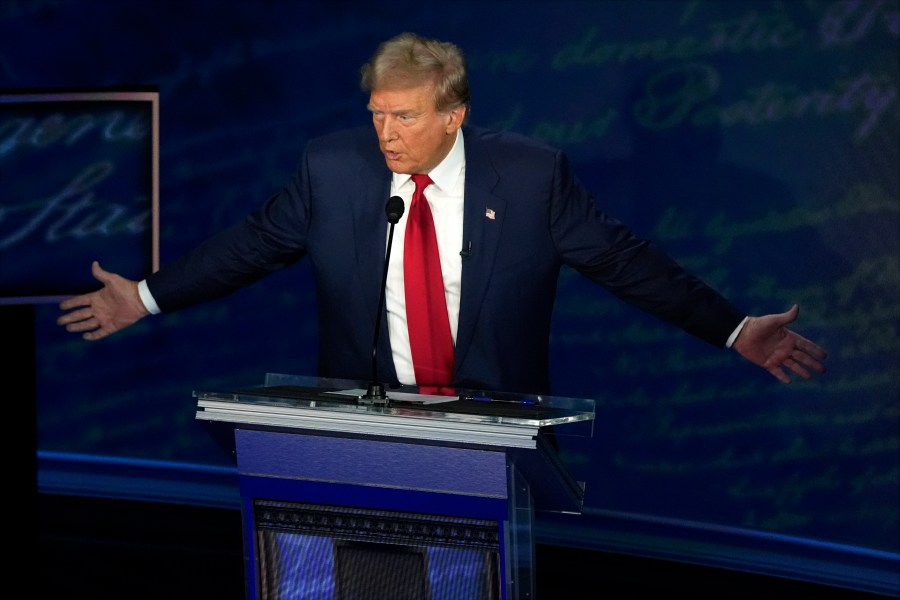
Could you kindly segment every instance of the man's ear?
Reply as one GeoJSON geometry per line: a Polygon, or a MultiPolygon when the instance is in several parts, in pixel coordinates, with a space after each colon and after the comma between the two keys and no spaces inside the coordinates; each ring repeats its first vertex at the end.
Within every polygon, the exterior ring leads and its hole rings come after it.
{"type": "Polygon", "coordinates": [[[446,132],[449,134],[454,134],[461,126],[464,121],[467,110],[466,105],[461,105],[449,111],[450,120],[448,123],[446,132]]]}

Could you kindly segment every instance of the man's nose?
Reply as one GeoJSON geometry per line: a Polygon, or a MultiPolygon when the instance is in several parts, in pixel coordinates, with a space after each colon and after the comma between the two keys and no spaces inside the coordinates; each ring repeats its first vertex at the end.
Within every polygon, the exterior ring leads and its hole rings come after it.
{"type": "Polygon", "coordinates": [[[389,141],[393,140],[397,138],[397,133],[394,121],[389,117],[384,120],[381,130],[381,137],[383,141],[389,141]]]}

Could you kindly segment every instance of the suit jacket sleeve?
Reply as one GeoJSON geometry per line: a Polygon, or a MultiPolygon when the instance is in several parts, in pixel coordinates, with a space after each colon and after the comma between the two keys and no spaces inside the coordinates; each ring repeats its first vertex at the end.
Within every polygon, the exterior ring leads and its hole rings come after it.
{"type": "Polygon", "coordinates": [[[305,183],[302,173],[305,158],[299,169],[283,188],[260,207],[240,222],[216,234],[147,278],[149,290],[163,312],[170,312],[225,296],[260,279],[268,274],[294,263],[305,255],[309,221],[309,199],[304,190],[305,183]]]}
{"type": "Polygon", "coordinates": [[[715,290],[687,271],[649,240],[636,237],[628,227],[598,209],[594,200],[572,172],[570,163],[562,152],[557,152],[551,204],[551,231],[563,262],[625,301],[650,314],[716,346],[724,347],[728,337],[746,315],[715,290]]]}

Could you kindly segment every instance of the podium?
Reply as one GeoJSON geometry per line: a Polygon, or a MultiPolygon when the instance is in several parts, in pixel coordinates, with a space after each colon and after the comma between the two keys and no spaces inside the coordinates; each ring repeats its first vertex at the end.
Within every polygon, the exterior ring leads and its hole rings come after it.
{"type": "Polygon", "coordinates": [[[555,445],[559,428],[579,426],[591,435],[594,416],[593,400],[459,390],[459,396],[427,396],[410,387],[387,390],[388,402],[374,403],[365,400],[365,386],[353,382],[268,373],[263,385],[231,391],[195,391],[197,418],[235,455],[242,506],[246,596],[250,600],[289,598],[333,598],[337,600],[477,598],[504,600],[535,598],[533,522],[535,511],[581,512],[584,485],[574,480],[559,459],[555,445]]]}

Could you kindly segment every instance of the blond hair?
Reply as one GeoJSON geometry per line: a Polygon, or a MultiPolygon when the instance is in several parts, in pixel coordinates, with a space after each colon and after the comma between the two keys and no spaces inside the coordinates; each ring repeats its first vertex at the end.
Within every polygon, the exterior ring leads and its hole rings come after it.
{"type": "Polygon", "coordinates": [[[469,107],[470,101],[468,79],[464,57],[460,49],[452,43],[431,39],[407,32],[381,43],[372,58],[361,68],[361,87],[368,92],[378,89],[411,87],[434,82],[434,105],[439,112],[446,112],[461,106],[469,107]]]}

